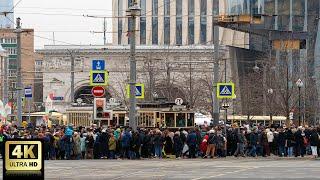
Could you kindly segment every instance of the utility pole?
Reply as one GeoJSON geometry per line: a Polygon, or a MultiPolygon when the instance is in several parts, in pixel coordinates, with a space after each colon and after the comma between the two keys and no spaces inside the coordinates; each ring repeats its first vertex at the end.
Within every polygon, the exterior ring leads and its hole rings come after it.
{"type": "Polygon", "coordinates": [[[191,57],[191,48],[189,45],[189,82],[190,98],[190,108],[193,108],[193,100],[194,102],[193,97],[193,93],[192,78],[192,65],[191,60],[192,62],[191,57]]]}
{"type": "Polygon", "coordinates": [[[130,101],[129,120],[129,126],[133,129],[131,130],[135,131],[137,130],[136,117],[136,92],[135,94],[136,88],[136,61],[135,57],[136,43],[136,36],[135,38],[136,32],[136,17],[139,16],[141,10],[136,1],[134,1],[132,6],[131,6],[127,12],[130,19],[131,18],[132,19],[131,24],[131,29],[129,29],[130,39],[130,79],[129,83],[130,87],[130,101]]]}
{"type": "Polygon", "coordinates": [[[75,59],[73,54],[72,51],[71,52],[68,48],[67,51],[69,52],[71,59],[71,67],[70,65],[71,71],[71,82],[70,91],[70,95],[71,103],[74,103],[74,74],[75,70],[74,69],[75,63],[75,59]]]}
{"type": "Polygon", "coordinates": [[[103,27],[104,42],[104,45],[106,45],[106,27],[107,29],[106,22],[106,17],[103,17],[104,20],[103,25],[104,29],[103,27]]]}
{"type": "Polygon", "coordinates": [[[21,71],[21,35],[22,31],[21,26],[21,22],[20,24],[21,19],[17,17],[16,21],[17,27],[16,25],[16,30],[14,31],[17,35],[17,88],[16,86],[17,93],[17,125],[20,126],[21,126],[22,120],[22,92],[23,86],[22,88],[21,71]]]}
{"type": "MultiPolygon", "coordinates": [[[[214,83],[213,81],[214,87],[212,94],[213,98],[213,124],[214,126],[218,124],[219,122],[219,102],[217,96],[217,84],[219,80],[219,27],[216,21],[213,23],[214,29],[213,27],[214,31],[213,37],[214,41],[214,60],[213,75],[214,83]]],[[[217,12],[218,11],[219,13],[219,5],[215,8],[218,8],[217,12]]]]}
{"type": "Polygon", "coordinates": [[[107,28],[107,24],[106,19],[108,17],[103,16],[103,17],[98,16],[86,15],[87,16],[83,15],[84,17],[97,18],[103,18],[103,30],[102,32],[96,31],[90,31],[93,33],[103,33],[103,35],[104,45],[105,45],[107,44],[106,39],[107,28]]]}

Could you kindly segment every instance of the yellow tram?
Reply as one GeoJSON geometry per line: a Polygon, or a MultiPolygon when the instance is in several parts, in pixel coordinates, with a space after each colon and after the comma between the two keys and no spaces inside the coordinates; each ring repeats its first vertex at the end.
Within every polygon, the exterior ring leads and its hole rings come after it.
{"type": "MultiPolygon", "coordinates": [[[[162,104],[156,103],[151,103],[147,104],[146,103],[142,104],[138,104],[137,119],[137,127],[146,127],[150,128],[155,127],[180,128],[187,128],[194,127],[194,120],[195,118],[193,109],[186,108],[186,106],[179,106],[171,104],[166,103],[162,104]]],[[[93,112],[92,107],[81,108],[71,108],[67,110],[68,123],[71,123],[75,126],[89,126],[95,123],[101,126],[128,126],[129,124],[128,111],[124,108],[112,108],[112,118],[110,119],[95,121],[93,119],[93,112]]]]}

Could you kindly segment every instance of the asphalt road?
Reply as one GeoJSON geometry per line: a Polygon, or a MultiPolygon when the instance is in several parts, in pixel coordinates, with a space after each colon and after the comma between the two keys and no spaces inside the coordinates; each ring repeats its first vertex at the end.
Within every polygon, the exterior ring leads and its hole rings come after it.
{"type": "MultiPolygon", "coordinates": [[[[59,179],[63,180],[68,179],[87,179],[91,180],[106,179],[111,180],[130,179],[145,180],[156,179],[177,179],[190,180],[213,179],[298,179],[320,179],[320,160],[302,159],[275,159],[233,158],[229,158],[227,159],[200,159],[190,160],[186,159],[180,160],[99,160],[81,160],[77,161],[73,160],[66,161],[45,161],[45,179],[59,179]]],[[[2,175],[2,167],[0,171],[2,175]]]]}

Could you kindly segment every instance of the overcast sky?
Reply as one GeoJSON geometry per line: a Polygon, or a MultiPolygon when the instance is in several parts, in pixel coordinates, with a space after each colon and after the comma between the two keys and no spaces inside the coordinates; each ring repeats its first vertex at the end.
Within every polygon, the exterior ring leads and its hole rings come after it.
{"type": "MultiPolygon", "coordinates": [[[[101,19],[82,17],[82,15],[93,15],[106,16],[110,17],[112,14],[112,0],[22,0],[15,8],[15,18],[20,16],[23,28],[34,28],[36,36],[40,36],[44,38],[35,37],[35,49],[43,48],[43,45],[53,44],[53,31],[55,36],[56,44],[65,44],[58,41],[74,44],[103,44],[103,34],[94,34],[89,31],[96,31],[101,32],[103,29],[103,19],[101,19]],[[56,14],[54,15],[44,15],[46,14],[56,14]]],[[[108,31],[111,32],[112,28],[111,19],[107,19],[107,25],[108,31]]],[[[111,34],[107,34],[107,42],[111,42],[111,34]]],[[[14,0],[15,5],[20,0],[14,0]]]]}

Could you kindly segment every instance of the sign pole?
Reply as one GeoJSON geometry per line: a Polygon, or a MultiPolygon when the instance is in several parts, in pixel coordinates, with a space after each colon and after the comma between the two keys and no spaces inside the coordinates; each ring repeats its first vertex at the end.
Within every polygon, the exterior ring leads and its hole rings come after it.
{"type": "Polygon", "coordinates": [[[31,99],[29,99],[28,102],[28,123],[32,122],[31,121],[31,117],[30,115],[31,109],[31,99]]]}
{"type": "Polygon", "coordinates": [[[130,35],[130,79],[129,83],[130,89],[130,95],[129,100],[130,98],[129,119],[129,126],[133,129],[131,130],[135,131],[137,130],[136,117],[136,69],[136,61],[135,57],[136,43],[136,17],[140,11],[141,10],[136,1],[134,1],[134,5],[129,8],[130,17],[131,22],[129,31],[130,35]]]}

